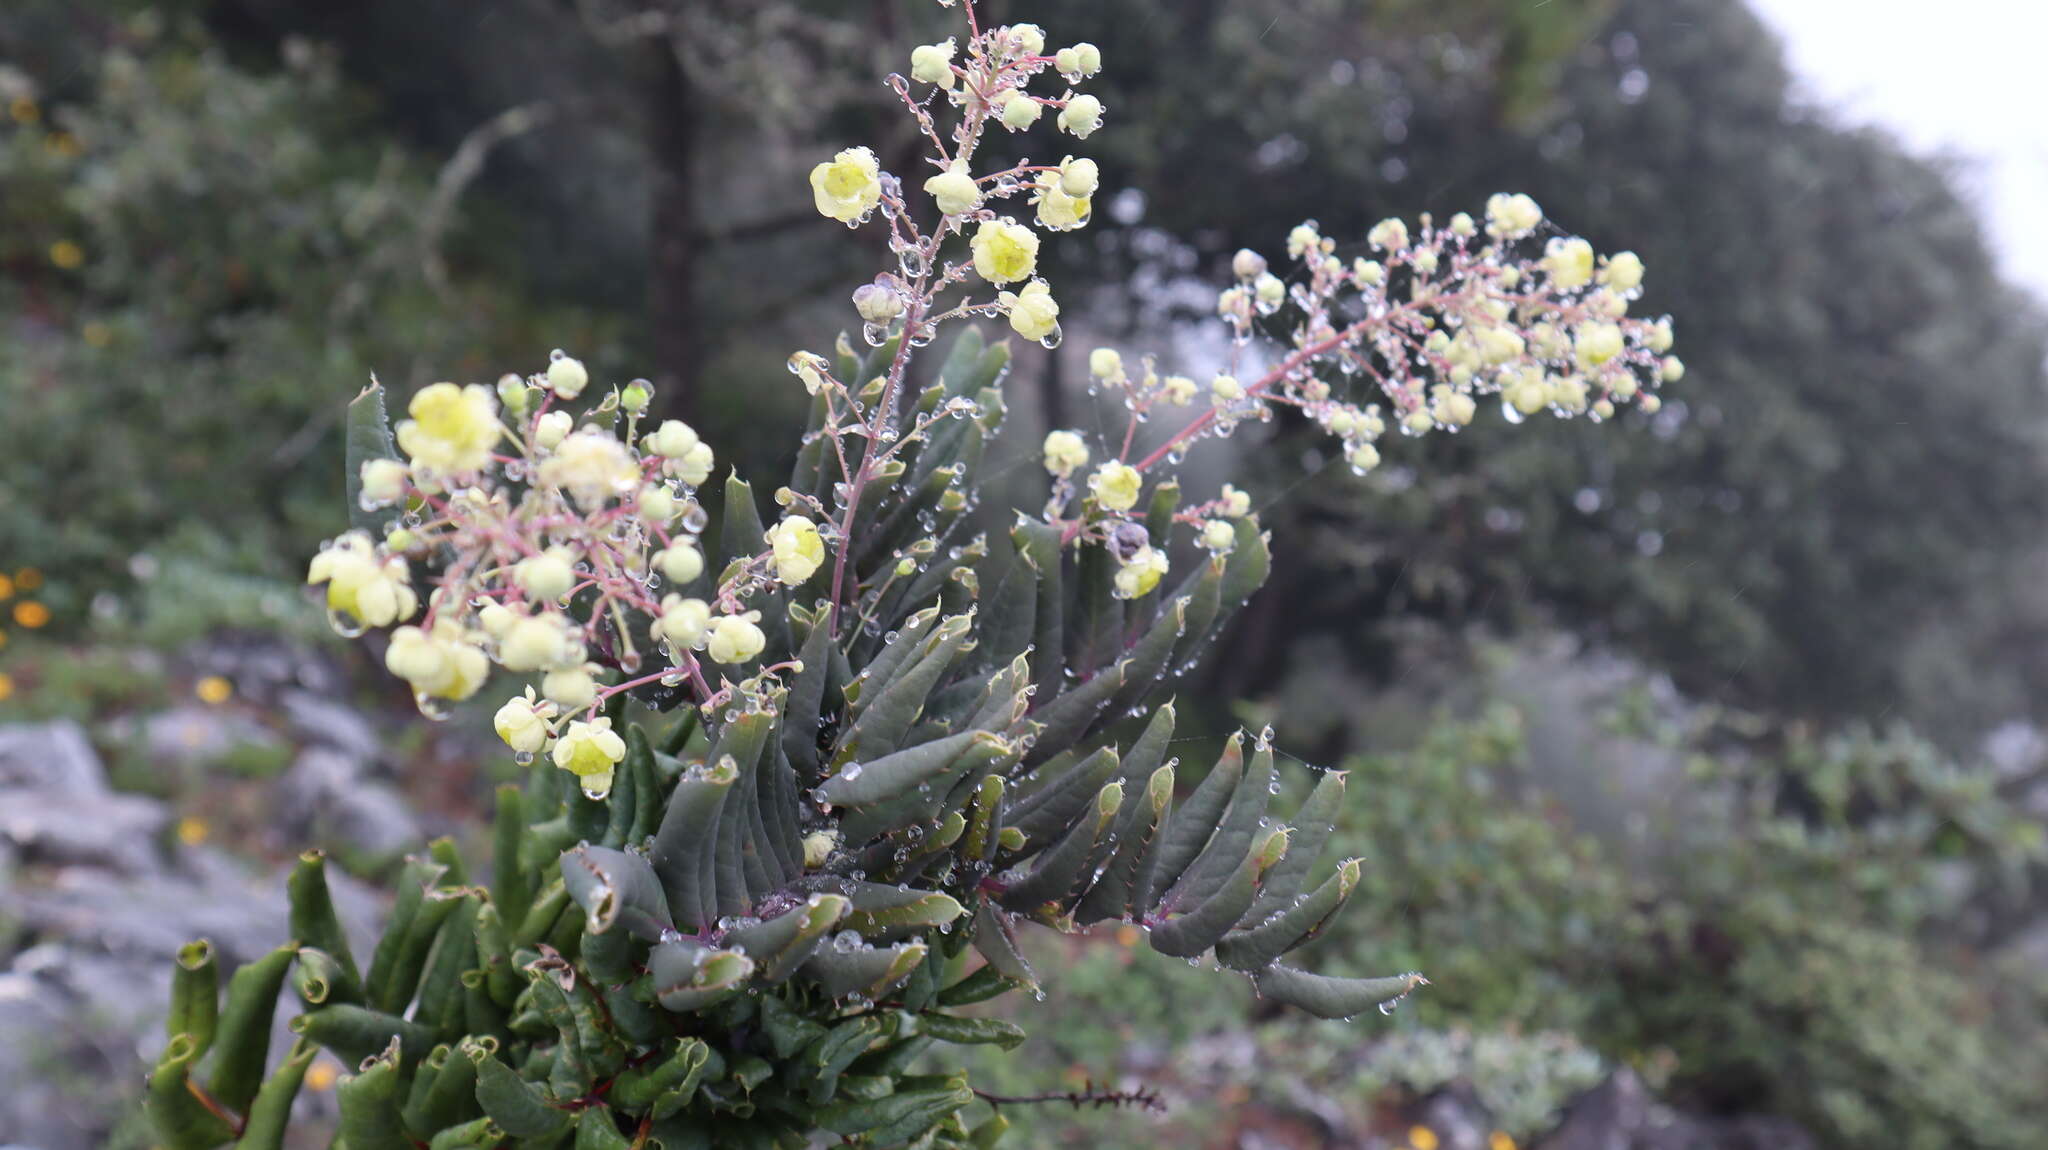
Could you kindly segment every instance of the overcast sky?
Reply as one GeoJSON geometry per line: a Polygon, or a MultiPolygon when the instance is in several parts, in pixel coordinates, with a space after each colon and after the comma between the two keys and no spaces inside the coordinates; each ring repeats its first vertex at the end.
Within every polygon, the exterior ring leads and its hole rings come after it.
{"type": "Polygon", "coordinates": [[[1913,149],[1924,154],[1949,154],[1969,162],[1961,176],[1965,193],[1982,211],[2008,274],[2048,301],[2048,59],[2048,0],[1749,0],[1782,35],[1804,95],[1848,123],[1874,123],[1891,128],[1913,149]]]}

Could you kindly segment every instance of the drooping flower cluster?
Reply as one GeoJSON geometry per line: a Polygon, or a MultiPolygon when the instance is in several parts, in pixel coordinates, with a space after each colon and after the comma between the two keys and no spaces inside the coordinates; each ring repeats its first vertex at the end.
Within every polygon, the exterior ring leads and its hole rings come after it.
{"type": "MultiPolygon", "coordinates": [[[[1342,442],[1345,461],[1361,475],[1381,463],[1379,442],[1390,425],[1410,436],[1457,431],[1478,417],[1480,397],[1499,396],[1503,417],[1513,424],[1546,410],[1560,418],[1606,419],[1631,403],[1650,413],[1659,408],[1658,385],[1682,378],[1668,317],[1649,321],[1627,314],[1641,291],[1645,267],[1631,251],[1600,258],[1586,239],[1558,234],[1538,243],[1546,219],[1532,198],[1506,194],[1489,199],[1482,223],[1461,212],[1440,226],[1426,215],[1413,232],[1399,219],[1383,220],[1368,232],[1369,253],[1345,262],[1312,221],[1292,229],[1285,247],[1296,266],[1285,281],[1258,252],[1241,250],[1231,262],[1236,282],[1219,294],[1216,310],[1233,334],[1228,363],[1203,385],[1184,375],[1161,376],[1149,356],[1133,372],[1116,349],[1099,347],[1088,357],[1092,387],[1120,394],[1131,418],[1120,457],[1101,462],[1081,486],[1069,480],[1091,455],[1078,433],[1056,429],[1045,440],[1045,466],[1056,481],[1049,516],[1063,516],[1076,493],[1088,495],[1067,532],[1110,545],[1126,568],[1118,593],[1139,596],[1157,584],[1155,553],[1166,541],[1144,539],[1142,547],[1114,546],[1146,528],[1137,520],[1143,473],[1162,461],[1175,462],[1201,438],[1229,434],[1243,422],[1268,420],[1280,405],[1295,407],[1342,442]],[[1189,407],[1186,425],[1134,459],[1138,425],[1158,410],[1189,407]],[[1258,342],[1291,304],[1288,347],[1267,354],[1258,342]]],[[[1173,521],[1190,526],[1198,544],[1217,554],[1229,549],[1235,536],[1223,519],[1245,512],[1237,499],[1177,510],[1173,521]]]]}
{"type": "Polygon", "coordinates": [[[708,587],[699,535],[707,520],[694,491],[711,477],[715,455],[689,426],[673,419],[642,427],[652,392],[642,380],[614,390],[579,415],[556,404],[576,400],[590,383],[585,365],[557,351],[543,373],[502,378],[495,387],[437,383],[415,394],[394,434],[402,458],[373,458],[360,466],[360,505],[365,512],[386,512],[384,537],[355,530],[324,546],[310,566],[307,582],[323,586],[331,618],[344,635],[397,624],[386,650],[386,667],[410,684],[423,712],[439,717],[447,704],[477,695],[493,665],[538,679],[500,707],[493,723],[500,737],[524,759],[546,752],[595,794],[606,790],[624,746],[597,709],[611,695],[654,680],[694,681],[705,698],[713,694],[702,659],[736,668],[756,659],[766,641],[746,600],[763,586],[806,581],[824,560],[824,541],[811,519],[792,515],[765,532],[760,552],[708,587]],[[413,580],[413,560],[435,568],[423,615],[413,580]]]}

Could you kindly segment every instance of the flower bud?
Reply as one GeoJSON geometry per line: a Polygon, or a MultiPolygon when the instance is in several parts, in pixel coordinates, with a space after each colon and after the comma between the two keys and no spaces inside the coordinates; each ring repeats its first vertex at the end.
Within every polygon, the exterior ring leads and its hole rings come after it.
{"type": "Polygon", "coordinates": [[[1234,527],[1224,519],[1207,520],[1202,527],[1199,538],[1200,545],[1214,554],[1226,554],[1234,550],[1236,543],[1236,532],[1234,527]]]}
{"type": "Polygon", "coordinates": [[[1055,52],[1055,68],[1063,77],[1072,82],[1097,74],[1102,66],[1101,52],[1096,45],[1086,42],[1081,42],[1055,52]]]}
{"type": "Polygon", "coordinates": [[[549,387],[563,400],[575,400],[589,383],[589,374],[583,363],[572,357],[562,355],[552,360],[546,374],[549,387]]]}
{"type": "Polygon", "coordinates": [[[381,507],[395,505],[403,499],[408,472],[404,463],[395,459],[384,458],[365,461],[360,469],[362,501],[368,506],[381,507]]]}
{"type": "Polygon", "coordinates": [[[681,458],[699,443],[699,436],[689,425],[677,420],[664,420],[658,428],[643,439],[643,447],[655,454],[670,459],[681,458]]]}
{"type": "Polygon", "coordinates": [[[1229,518],[1241,518],[1250,513],[1250,498],[1248,494],[1227,483],[1222,486],[1219,497],[1219,514],[1229,518]]]}
{"type": "Polygon", "coordinates": [[[1082,94],[1071,97],[1061,111],[1057,119],[1058,126],[1079,139],[1085,139],[1099,129],[1103,120],[1103,107],[1099,99],[1091,95],[1082,94]]]}
{"type": "Polygon", "coordinates": [[[1407,247],[1410,239],[1408,230],[1404,222],[1397,218],[1388,218],[1380,221],[1368,232],[1367,241],[1374,247],[1384,251],[1396,251],[1407,247]]]}
{"type": "Polygon", "coordinates": [[[1120,354],[1116,349],[1104,347],[1092,350],[1089,357],[1089,369],[1092,377],[1107,382],[1113,382],[1125,378],[1125,372],[1120,354]]]}
{"type": "Polygon", "coordinates": [[[540,555],[529,557],[514,565],[513,581],[533,599],[548,602],[556,601],[569,592],[575,584],[573,553],[562,547],[554,547],[540,555]]]}
{"type": "Polygon", "coordinates": [[[671,594],[663,598],[662,613],[652,629],[655,636],[666,640],[679,649],[689,649],[701,645],[710,619],[710,608],[703,600],[671,594]]]}
{"type": "Polygon", "coordinates": [[[1232,259],[1232,271],[1238,279],[1246,281],[1254,280],[1267,271],[1268,264],[1264,256],[1245,247],[1238,251],[1232,259]]]}
{"type": "Polygon", "coordinates": [[[703,556],[694,541],[688,538],[677,538],[660,555],[659,562],[663,575],[674,583],[685,584],[697,579],[703,572],[705,564],[703,556]]]}
{"type": "Polygon", "coordinates": [[[1075,158],[1070,156],[1063,159],[1058,168],[1061,187],[1067,195],[1078,198],[1087,198],[1093,195],[1099,184],[1099,166],[1094,160],[1086,158],[1075,158]]]}
{"type": "Polygon", "coordinates": [[[1269,273],[1263,273],[1254,280],[1254,289],[1260,304],[1268,306],[1277,306],[1285,300],[1285,284],[1277,277],[1269,273]]]}
{"type": "Polygon", "coordinates": [[[542,679],[541,695],[570,713],[588,707],[596,698],[598,686],[587,665],[550,670],[542,679]]]}
{"type": "Polygon", "coordinates": [[[673,520],[678,510],[675,496],[666,486],[648,485],[641,488],[638,499],[638,514],[643,521],[656,525],[663,525],[673,520]]]}
{"type": "Polygon", "coordinates": [[[1164,551],[1146,545],[1121,563],[1113,578],[1113,593],[1116,597],[1129,599],[1142,597],[1155,589],[1169,568],[1168,558],[1164,551]]]}
{"type": "Polygon", "coordinates": [[[554,411],[543,414],[537,422],[535,435],[537,445],[543,449],[552,449],[558,446],[567,436],[574,426],[574,418],[566,411],[554,411]]]}
{"type": "Polygon", "coordinates": [[[1242,385],[1236,377],[1225,374],[1219,374],[1212,381],[1210,388],[1213,405],[1219,407],[1225,407],[1243,398],[1245,393],[1242,385]]]}
{"type": "Polygon", "coordinates": [[[1010,97],[1001,103],[1001,120],[1005,127],[1012,131],[1020,131],[1031,127],[1042,115],[1045,106],[1038,101],[1014,90],[1006,93],[1010,97]]]}
{"type": "Polygon", "coordinates": [[[928,178],[923,185],[925,191],[932,197],[943,215],[958,215],[974,211],[981,205],[982,193],[976,181],[964,168],[955,166],[928,178]]]}
{"type": "Polygon", "coordinates": [[[942,43],[920,46],[912,50],[911,58],[911,79],[918,82],[936,85],[944,89],[951,89],[956,79],[951,63],[956,51],[955,41],[950,37],[942,43]]]}
{"type": "Polygon", "coordinates": [[[1631,251],[1622,251],[1609,257],[1600,273],[1600,282],[1620,292],[1632,291],[1641,284],[1645,269],[1640,257],[1631,251]]]}
{"type": "Polygon", "coordinates": [[[901,295],[891,288],[878,283],[867,283],[853,291],[852,298],[856,310],[865,321],[871,324],[884,324],[902,314],[905,308],[901,295]]]}
{"type": "Polygon", "coordinates": [[[570,655],[572,646],[564,622],[556,614],[542,614],[517,619],[508,628],[498,645],[498,661],[510,671],[521,672],[540,670],[560,664],[570,655]]]}
{"type": "Polygon", "coordinates": [[[651,404],[652,388],[648,381],[635,379],[621,390],[619,402],[621,409],[632,414],[640,414],[645,412],[651,404]]]}
{"type": "Polygon", "coordinates": [[[496,385],[496,391],[503,408],[516,419],[522,419],[527,411],[530,399],[530,390],[525,380],[517,374],[507,373],[501,376],[496,385]]]}
{"type": "Polygon", "coordinates": [[[1034,56],[1043,55],[1045,43],[1045,33],[1039,25],[1028,23],[1020,23],[1008,27],[1005,31],[1006,38],[1024,55],[1034,56]]]}

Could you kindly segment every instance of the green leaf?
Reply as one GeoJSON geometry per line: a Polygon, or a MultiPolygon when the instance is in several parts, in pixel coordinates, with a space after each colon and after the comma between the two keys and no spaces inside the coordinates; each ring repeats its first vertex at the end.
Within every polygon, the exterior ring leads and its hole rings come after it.
{"type": "Polygon", "coordinates": [[[229,981],[225,1006],[219,1019],[218,1038],[209,1057],[208,1089],[217,1101],[237,1112],[246,1109],[260,1087],[267,1060],[277,999],[298,949],[292,944],[287,944],[239,968],[229,981]]]}
{"type": "Polygon", "coordinates": [[[993,736],[981,731],[968,731],[878,757],[865,763],[848,762],[814,789],[813,797],[816,801],[838,806],[866,806],[902,797],[934,782],[964,753],[978,742],[991,740],[993,736]]]}
{"type": "Polygon", "coordinates": [[[759,981],[772,985],[786,980],[811,956],[846,915],[851,905],[850,900],[840,894],[814,894],[803,904],[772,918],[728,930],[722,939],[725,945],[743,950],[757,959],[759,981]]]}
{"type": "Polygon", "coordinates": [[[1259,857],[1248,853],[1240,858],[1234,868],[1205,900],[1150,926],[1149,937],[1152,948],[1170,956],[1188,958],[1197,956],[1223,938],[1227,931],[1242,919],[1256,893],[1256,881],[1261,869],[1259,857]]]}
{"type": "Polygon", "coordinates": [[[1352,859],[1340,864],[1335,873],[1307,895],[1262,918],[1256,903],[1249,915],[1256,925],[1231,933],[1214,945],[1219,960],[1235,969],[1253,971],[1270,964],[1287,952],[1320,932],[1347,901],[1359,878],[1360,860],[1352,859]]]}
{"type": "Polygon", "coordinates": [[[516,1138],[538,1140],[556,1137],[568,1129],[568,1114],[550,1106],[548,1098],[537,1085],[525,1081],[509,1067],[481,1046],[466,1051],[477,1066],[476,1098],[490,1120],[507,1134],[516,1138]]]}
{"type": "Polygon", "coordinates": [[[203,1104],[190,1081],[191,1068],[199,1053],[196,1042],[189,1033],[172,1036],[148,1078],[145,1107],[156,1135],[168,1150],[205,1150],[228,1143],[234,1135],[226,1120],[203,1104]]]}
{"type": "Polygon", "coordinates": [[[392,1014],[348,1004],[335,1004],[294,1017],[289,1026],[293,1033],[316,1042],[332,1051],[344,1063],[353,1065],[364,1061],[385,1049],[395,1040],[401,1041],[401,1059],[408,1064],[424,1056],[434,1044],[435,1033],[427,1027],[392,1014]]]}
{"type": "Polygon", "coordinates": [[[1427,979],[1413,973],[1390,977],[1359,979],[1322,976],[1275,964],[1260,971],[1254,978],[1259,996],[1303,1009],[1316,1016],[1328,1019],[1350,1018],[1376,1006],[1384,1010],[1419,986],[1427,985],[1427,979]]]}
{"type": "Polygon", "coordinates": [[[332,957],[340,968],[341,976],[330,988],[330,1001],[357,1001],[363,996],[362,979],[350,951],[346,934],[336,914],[325,878],[324,855],[315,849],[303,853],[287,881],[290,933],[301,945],[317,948],[332,957]]]}
{"type": "Polygon", "coordinates": [[[399,1064],[399,1040],[394,1038],[384,1051],[366,1062],[359,1073],[341,1078],[336,1090],[340,1116],[340,1136],[351,1150],[412,1150],[412,1144],[404,1129],[399,1110],[400,1069],[399,1064]]]}
{"type": "Polygon", "coordinates": [[[1154,903],[1179,879],[1210,839],[1243,776],[1242,731],[1232,735],[1217,763],[1184,804],[1174,811],[1158,838],[1154,857],[1148,866],[1152,873],[1151,890],[1144,900],[1148,906],[1154,903]]]}
{"type": "Polygon", "coordinates": [[[650,953],[649,968],[655,993],[664,1008],[674,1013],[690,1013],[737,992],[757,969],[752,959],[739,951],[714,949],[690,940],[660,943],[650,953]]]}
{"type": "Polygon", "coordinates": [[[586,931],[599,935],[621,927],[628,933],[654,942],[674,928],[661,883],[648,861],[642,855],[601,847],[581,846],[561,856],[559,866],[564,883],[572,899],[586,911],[586,931]]]}
{"type": "Polygon", "coordinates": [[[399,458],[386,410],[384,388],[373,379],[372,383],[349,403],[346,419],[344,451],[345,463],[345,490],[352,527],[369,532],[373,539],[381,539],[385,526],[397,512],[392,507],[366,511],[361,504],[362,466],[371,460],[399,458]]]}
{"type": "Polygon", "coordinates": [[[1308,875],[1320,857],[1335,828],[1335,822],[1341,812],[1345,789],[1345,771],[1326,771],[1290,822],[1295,831],[1287,855],[1263,876],[1260,895],[1254,902],[1253,914],[1269,913],[1292,902],[1303,889],[1308,875]]]}
{"type": "Polygon", "coordinates": [[[215,950],[209,940],[200,939],[187,944],[179,950],[173,976],[170,1014],[166,1018],[166,1036],[188,1035],[196,1054],[203,1055],[214,1039],[219,1008],[219,972],[215,950]]]}
{"type": "Polygon", "coordinates": [[[803,972],[823,989],[828,997],[838,999],[856,995],[872,1001],[878,1000],[905,980],[925,958],[928,949],[923,941],[912,941],[887,947],[862,946],[844,950],[834,945],[821,948],[803,965],[803,972]]]}
{"type": "Polygon", "coordinates": [[[922,1032],[939,1040],[958,1045],[993,1044],[1006,1051],[1014,1049],[1027,1039],[1027,1033],[1014,1023],[999,1019],[955,1016],[939,1013],[927,1013],[919,1016],[922,1032]]]}
{"type": "Polygon", "coordinates": [[[308,1068],[320,1049],[308,1040],[298,1039],[279,1065],[264,1082],[250,1105],[241,1136],[236,1143],[236,1150],[282,1150],[291,1117],[291,1110],[308,1068]]]}
{"type": "Polygon", "coordinates": [[[1168,910],[1184,910],[1206,901],[1226,884],[1250,849],[1271,801],[1274,780],[1273,754],[1266,736],[1257,740],[1251,762],[1241,776],[1225,812],[1218,821],[1213,837],[1174,888],[1170,889],[1163,901],[1168,910]]]}
{"type": "Polygon", "coordinates": [[[729,760],[684,776],[674,788],[663,821],[653,840],[650,860],[663,885],[669,908],[677,924],[687,930],[702,930],[718,918],[714,851],[720,812],[737,777],[737,770],[729,760]]]}

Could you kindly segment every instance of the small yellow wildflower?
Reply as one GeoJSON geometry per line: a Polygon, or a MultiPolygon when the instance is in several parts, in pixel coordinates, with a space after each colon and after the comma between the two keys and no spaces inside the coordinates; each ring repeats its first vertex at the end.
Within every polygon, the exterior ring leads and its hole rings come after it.
{"type": "Polygon", "coordinates": [[[209,675],[200,679],[195,686],[195,695],[204,702],[211,705],[218,705],[226,702],[233,696],[233,687],[228,679],[217,675],[209,675]]]}
{"type": "Polygon", "coordinates": [[[983,278],[994,284],[1001,285],[1028,279],[1034,271],[1040,242],[1036,232],[1006,219],[982,223],[977,230],[971,244],[974,268],[983,278]]]}
{"type": "Polygon", "coordinates": [[[879,204],[881,193],[879,165],[874,153],[866,146],[841,150],[832,160],[815,165],[810,175],[816,208],[822,215],[855,225],[879,204]]]}

